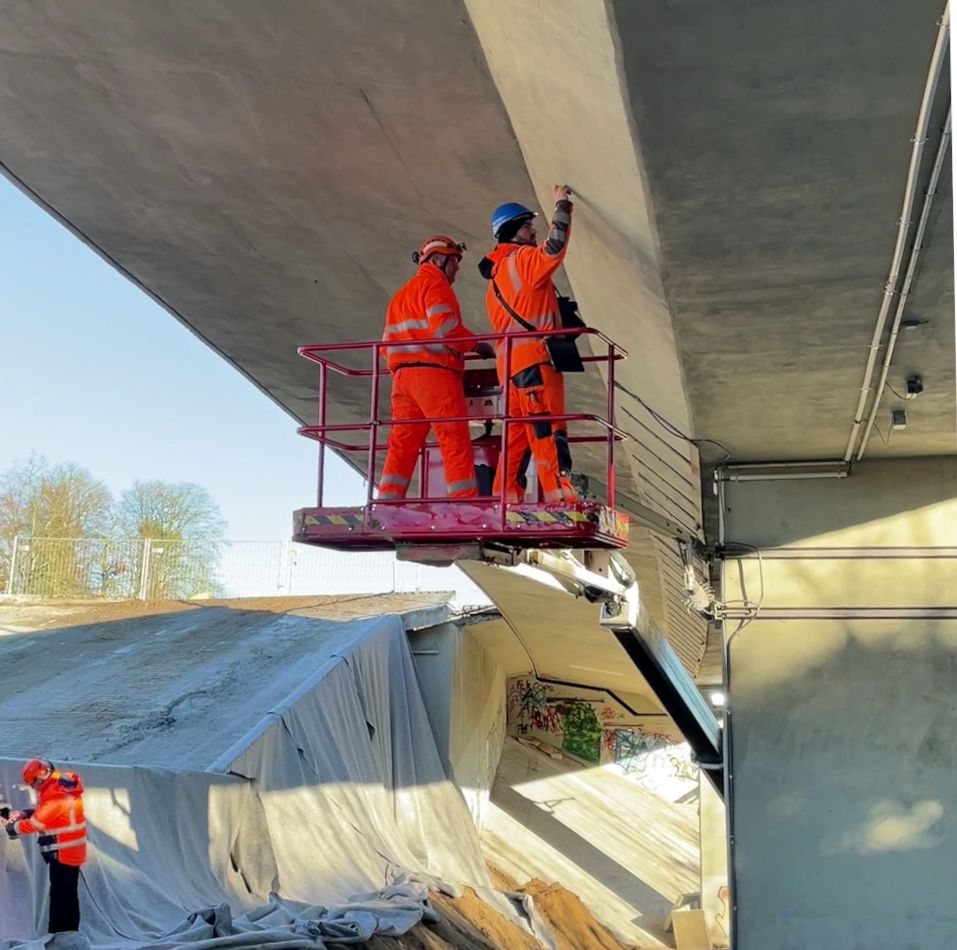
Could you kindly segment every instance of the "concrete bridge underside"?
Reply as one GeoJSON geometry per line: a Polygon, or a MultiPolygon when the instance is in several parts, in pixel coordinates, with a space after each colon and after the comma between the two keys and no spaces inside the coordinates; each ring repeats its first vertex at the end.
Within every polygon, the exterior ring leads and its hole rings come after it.
{"type": "MultiPolygon", "coordinates": [[[[943,9],[941,0],[833,3],[577,0],[502,5],[490,0],[399,0],[143,3],[0,0],[0,159],[4,172],[297,419],[314,422],[314,374],[294,353],[299,344],[376,338],[387,298],[410,273],[409,253],[425,234],[445,230],[467,241],[471,249],[457,286],[469,325],[484,330],[483,284],[473,265],[489,245],[488,212],[499,201],[547,202],[552,182],[569,182],[578,197],[566,277],[588,320],[631,351],[618,377],[619,422],[632,436],[618,460],[624,507],[646,506],[713,544],[720,540],[710,473],[717,462],[840,460],[845,452],[894,250],[914,137],[943,9]]],[[[906,481],[913,472],[936,504],[939,483],[954,488],[955,408],[952,191],[948,151],[926,225],[905,315],[915,327],[901,334],[880,399],[876,431],[842,492],[884,495],[888,482],[857,480],[874,458],[906,481]],[[906,404],[896,396],[916,372],[926,391],[906,404]],[[907,407],[907,429],[888,431],[890,407],[907,407]]],[[[643,602],[693,674],[699,671],[709,628],[685,608],[678,548],[669,538],[638,528],[626,553],[639,578],[643,602]]],[[[554,676],[602,688],[622,662],[620,648],[568,632],[549,636],[549,605],[486,580],[506,611],[536,629],[536,661],[554,676]]],[[[916,170],[915,224],[951,99],[946,66],[928,107],[927,144],[916,170]]],[[[364,418],[367,393],[344,384],[334,407],[336,421],[364,418]]],[[[754,509],[793,534],[802,519],[761,494],[754,509]]],[[[601,384],[578,379],[569,383],[572,406],[601,409],[601,384]]],[[[749,522],[738,540],[759,545],[776,541],[749,522]]],[[[922,526],[920,546],[939,549],[944,535],[922,526]]],[[[583,453],[580,467],[601,479],[600,457],[583,453]]],[[[799,491],[796,505],[842,506],[799,491]]],[[[950,934],[947,917],[927,924],[926,935],[950,934]]],[[[523,651],[502,648],[505,666],[525,663],[523,651]]],[[[741,512],[727,509],[723,524],[741,524],[741,512]]]]}

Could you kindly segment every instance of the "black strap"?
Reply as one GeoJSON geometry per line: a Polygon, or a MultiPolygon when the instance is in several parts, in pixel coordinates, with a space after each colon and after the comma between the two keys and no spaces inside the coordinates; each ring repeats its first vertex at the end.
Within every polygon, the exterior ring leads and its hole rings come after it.
{"type": "Polygon", "coordinates": [[[491,281],[494,293],[504,309],[508,312],[510,316],[522,325],[527,331],[535,332],[537,328],[520,316],[508,303],[502,295],[493,277],[492,276],[491,281]]]}

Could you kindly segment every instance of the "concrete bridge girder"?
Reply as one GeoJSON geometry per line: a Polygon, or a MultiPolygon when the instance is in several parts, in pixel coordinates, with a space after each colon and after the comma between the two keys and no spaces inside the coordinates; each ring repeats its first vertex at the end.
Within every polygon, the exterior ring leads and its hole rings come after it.
{"type": "MultiPolygon", "coordinates": [[[[637,339],[620,381],[683,428],[688,414],[653,253],[653,229],[615,68],[613,37],[600,4],[562,5],[544,42],[534,43],[534,25],[525,24],[523,45],[544,78],[562,32],[561,17],[572,17],[590,52],[581,69],[588,80],[563,124],[590,122],[585,138],[614,144],[613,175],[603,173],[594,148],[563,132],[559,115],[528,130],[520,120],[529,94],[555,104],[575,91],[567,70],[559,98],[537,83],[528,85],[511,116],[503,107],[469,17],[491,12],[457,6],[353,4],[346,15],[335,3],[248,6],[241,15],[229,3],[155,4],[145,10],[81,1],[65,9],[44,3],[9,3],[0,33],[0,101],[6,133],[0,159],[9,175],[291,413],[308,422],[314,413],[313,373],[293,352],[302,342],[378,337],[387,296],[410,272],[408,254],[425,232],[446,229],[465,239],[472,249],[456,286],[469,324],[484,327],[484,284],[471,265],[491,242],[486,226],[490,208],[507,197],[533,202],[526,157],[545,199],[551,177],[582,181],[569,274],[589,318],[616,338],[637,339]],[[563,142],[559,154],[542,143],[558,130],[563,142]],[[588,101],[609,103],[589,119],[588,101]],[[602,95],[607,83],[619,98],[602,95]]],[[[641,405],[623,395],[619,419],[637,438],[619,458],[620,490],[691,528],[700,522],[694,448],[666,433],[641,405]]],[[[681,628],[690,648],[682,654],[693,668],[703,648],[702,630],[679,609],[675,554],[639,530],[634,551],[648,609],[669,632],[681,628]]],[[[331,421],[355,420],[365,412],[365,387],[343,385],[331,421]]],[[[603,410],[595,389],[571,385],[571,404],[603,410]]],[[[600,474],[603,465],[594,458],[582,466],[600,474]]]]}
{"type": "MultiPolygon", "coordinates": [[[[653,207],[626,90],[622,82],[620,40],[608,6],[598,0],[560,0],[544,9],[518,6],[502,17],[500,8],[486,0],[467,0],[467,6],[495,83],[514,130],[541,206],[549,209],[551,186],[560,181],[571,185],[577,198],[571,250],[566,262],[567,275],[588,322],[618,341],[630,340],[630,359],[616,369],[618,422],[633,438],[619,453],[619,476],[624,494],[666,515],[694,533],[702,523],[698,449],[667,430],[634,395],[643,398],[678,430],[689,434],[691,422],[680,359],[664,287],[653,207]]],[[[674,577],[682,572],[676,548],[636,524],[633,561],[647,608],[672,635],[689,642],[682,654],[695,670],[704,646],[704,624],[686,611],[674,577]]],[[[595,389],[569,376],[569,394],[577,405],[587,405],[595,389]]]]}

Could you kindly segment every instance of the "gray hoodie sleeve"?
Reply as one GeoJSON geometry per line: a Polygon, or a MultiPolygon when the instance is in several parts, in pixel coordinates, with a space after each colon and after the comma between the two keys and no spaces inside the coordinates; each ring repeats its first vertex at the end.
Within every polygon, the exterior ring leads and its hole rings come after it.
{"type": "Polygon", "coordinates": [[[550,256],[558,256],[564,249],[568,239],[571,220],[572,204],[569,200],[560,200],[556,204],[548,234],[544,243],[544,252],[550,256]]]}

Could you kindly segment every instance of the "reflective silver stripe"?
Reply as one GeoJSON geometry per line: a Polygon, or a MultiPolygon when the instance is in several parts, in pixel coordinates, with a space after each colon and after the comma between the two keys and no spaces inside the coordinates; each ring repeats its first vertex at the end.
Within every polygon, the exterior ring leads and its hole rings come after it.
{"type": "Polygon", "coordinates": [[[448,304],[439,304],[426,308],[426,317],[445,312],[454,313],[454,310],[452,306],[448,304]]]}
{"type": "Polygon", "coordinates": [[[425,345],[421,340],[408,340],[410,341],[399,343],[391,343],[387,352],[392,353],[400,353],[404,354],[413,353],[420,353],[425,345]]]}
{"type": "MultiPolygon", "coordinates": [[[[459,251],[451,252],[451,246],[449,242],[444,240],[433,240],[426,244],[419,252],[418,261],[425,262],[428,257],[437,249],[443,249],[447,252],[459,254],[459,251]]],[[[461,246],[464,250],[464,245],[461,246]]]]}
{"type": "Polygon", "coordinates": [[[70,824],[59,828],[47,827],[41,833],[43,837],[64,835],[80,832],[80,836],[71,842],[61,842],[57,841],[47,844],[40,844],[38,849],[42,852],[49,852],[76,847],[86,844],[85,821],[76,822],[76,802],[71,800],[69,804],[69,814],[70,824]]]}
{"type": "Polygon", "coordinates": [[[403,487],[408,486],[410,482],[410,478],[397,475],[386,475],[381,478],[380,486],[391,485],[397,485],[403,487]]]}
{"type": "Polygon", "coordinates": [[[515,258],[515,251],[507,257],[509,273],[513,286],[513,290],[517,295],[523,288],[523,283],[519,275],[515,258]]]}
{"type": "Polygon", "coordinates": [[[407,331],[416,329],[429,330],[429,320],[424,318],[412,318],[393,324],[388,325],[385,329],[383,339],[391,338],[399,334],[407,331]]]}
{"type": "Polygon", "coordinates": [[[446,490],[449,494],[456,492],[464,491],[470,489],[478,489],[474,478],[453,482],[447,483],[446,490]]]}
{"type": "Polygon", "coordinates": [[[455,329],[459,321],[454,315],[443,322],[433,331],[433,336],[436,338],[444,338],[455,329]]]}
{"type": "Polygon", "coordinates": [[[397,354],[404,356],[412,356],[429,353],[443,355],[457,355],[453,349],[444,344],[428,343],[418,341],[414,341],[409,344],[401,344],[395,348],[397,354]]]}
{"type": "Polygon", "coordinates": [[[62,850],[81,846],[86,844],[86,836],[84,835],[83,837],[69,842],[61,843],[55,843],[47,845],[40,845],[38,849],[42,852],[48,852],[62,850]]]}

